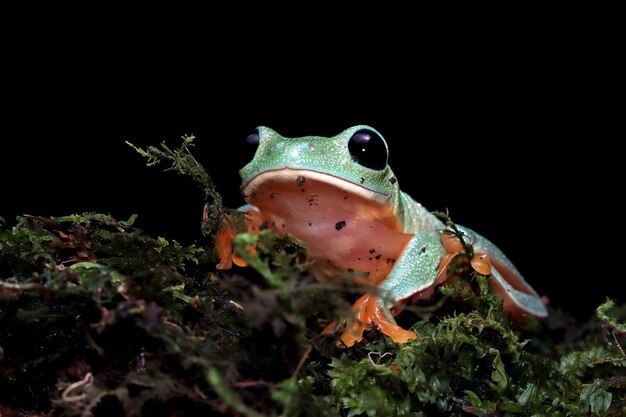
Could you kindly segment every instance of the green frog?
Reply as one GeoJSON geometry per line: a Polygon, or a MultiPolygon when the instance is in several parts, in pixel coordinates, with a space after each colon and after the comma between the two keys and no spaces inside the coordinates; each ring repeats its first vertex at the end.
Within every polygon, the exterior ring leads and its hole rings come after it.
{"type": "MultiPolygon", "coordinates": [[[[401,190],[398,180],[388,164],[388,146],[382,135],[371,127],[359,124],[331,137],[308,136],[297,138],[287,138],[266,127],[260,127],[247,138],[248,145],[256,147],[255,157],[240,170],[243,197],[248,204],[239,209],[245,212],[249,232],[267,227],[277,233],[292,235],[307,245],[309,254],[315,261],[311,269],[319,280],[328,280],[354,270],[365,274],[370,285],[377,287],[376,294],[365,294],[356,301],[353,307],[356,317],[347,327],[340,340],[348,347],[362,339],[364,331],[376,328],[396,342],[403,343],[416,338],[416,334],[397,325],[393,315],[395,305],[409,299],[426,299],[431,297],[437,285],[446,281],[449,261],[463,249],[458,239],[450,236],[441,220],[401,190]]],[[[479,272],[491,276],[490,285],[503,300],[503,307],[514,320],[521,321],[527,316],[542,318],[548,315],[542,300],[509,259],[491,242],[468,228],[458,227],[476,250],[470,265],[479,272]]],[[[233,262],[243,265],[243,261],[233,254],[231,244],[234,231],[225,226],[217,234],[217,250],[221,260],[217,269],[229,269],[233,262]]],[[[335,327],[329,326],[326,331],[333,331],[335,327]]]]}

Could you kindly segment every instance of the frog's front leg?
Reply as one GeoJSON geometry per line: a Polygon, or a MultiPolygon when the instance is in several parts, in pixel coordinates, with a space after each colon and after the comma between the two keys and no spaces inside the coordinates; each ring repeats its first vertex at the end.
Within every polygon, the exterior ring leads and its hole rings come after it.
{"type": "MultiPolygon", "coordinates": [[[[230,269],[233,263],[239,266],[247,266],[246,262],[233,252],[232,243],[233,238],[238,234],[235,228],[226,221],[218,229],[215,240],[217,254],[220,260],[216,267],[218,269],[230,269]]],[[[246,233],[259,233],[263,222],[263,218],[258,208],[249,204],[247,204],[240,207],[238,210],[246,214],[244,218],[246,225],[246,233]]]]}
{"type": "Polygon", "coordinates": [[[394,304],[434,285],[438,275],[438,266],[445,252],[439,232],[415,234],[409,242],[387,277],[380,286],[380,295],[365,294],[354,304],[355,320],[351,321],[341,338],[342,342],[347,346],[351,346],[362,339],[364,331],[373,325],[395,342],[404,343],[417,337],[415,333],[404,329],[397,325],[389,310],[394,304]]]}

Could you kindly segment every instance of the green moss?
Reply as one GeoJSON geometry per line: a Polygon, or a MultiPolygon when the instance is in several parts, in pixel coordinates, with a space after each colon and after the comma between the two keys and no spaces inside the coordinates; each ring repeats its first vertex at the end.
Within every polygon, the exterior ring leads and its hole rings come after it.
{"type": "MultiPolygon", "coordinates": [[[[366,289],[353,285],[350,274],[332,283],[318,283],[309,273],[305,246],[291,238],[272,235],[268,230],[258,235],[239,235],[235,240],[236,250],[252,267],[225,272],[216,271],[212,238],[187,247],[165,237],[152,238],[131,226],[134,217],[125,223],[103,214],[89,213],[56,218],[20,216],[12,227],[0,222],[0,413],[48,413],[53,416],[183,415],[314,416],[533,416],[617,416],[626,414],[625,306],[617,306],[609,300],[598,308],[598,317],[573,326],[567,316],[554,310],[545,323],[534,323],[522,329],[513,326],[502,312],[499,299],[489,290],[488,278],[467,270],[463,280],[440,288],[433,300],[409,307],[397,319],[420,336],[407,344],[396,344],[374,330],[366,334],[366,342],[347,349],[338,347],[336,335],[320,335],[324,324],[348,314],[351,300],[366,289]],[[254,256],[245,248],[252,243],[258,248],[254,256]]],[[[179,150],[142,151],[152,164],[165,159],[180,173],[188,174],[207,190],[205,196],[209,211],[205,232],[234,213],[224,208],[212,182],[187,151],[193,139],[187,136],[179,150]]]]}

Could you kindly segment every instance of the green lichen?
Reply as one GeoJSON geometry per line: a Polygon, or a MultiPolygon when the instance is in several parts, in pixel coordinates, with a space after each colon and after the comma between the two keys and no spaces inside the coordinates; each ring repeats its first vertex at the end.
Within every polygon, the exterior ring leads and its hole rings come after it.
{"type": "MultiPolygon", "coordinates": [[[[54,218],[22,216],[10,227],[0,221],[0,415],[109,416],[223,415],[228,416],[620,416],[626,413],[625,307],[607,300],[590,321],[573,325],[567,316],[555,310],[545,322],[518,328],[502,313],[500,300],[489,290],[488,278],[461,267],[456,272],[464,276],[453,284],[441,286],[432,300],[409,306],[397,318],[401,325],[418,333],[417,340],[398,345],[375,330],[365,333],[365,342],[348,349],[337,346],[337,335],[320,333],[331,320],[341,321],[350,310],[350,302],[368,289],[353,285],[351,273],[331,283],[320,283],[310,275],[306,247],[296,240],[265,231],[258,235],[243,234],[234,239],[235,251],[251,265],[228,272],[216,271],[213,240],[206,238],[188,247],[166,237],[152,238],[132,226],[134,217],[124,223],[104,214],[86,213],[54,218]]],[[[224,208],[212,182],[188,152],[192,137],[186,137],[179,150],[140,151],[150,162],[168,161],[177,172],[187,174],[207,188],[206,203],[212,206],[208,220],[215,227],[235,212],[224,208]]],[[[454,222],[445,218],[454,234],[454,222]]]]}

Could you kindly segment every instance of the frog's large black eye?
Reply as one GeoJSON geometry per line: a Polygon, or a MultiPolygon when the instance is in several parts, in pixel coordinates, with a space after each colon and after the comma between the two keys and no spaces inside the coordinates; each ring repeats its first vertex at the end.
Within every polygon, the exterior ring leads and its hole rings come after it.
{"type": "Polygon", "coordinates": [[[364,129],[356,132],[350,139],[348,144],[348,148],[353,160],[359,164],[365,167],[376,170],[382,170],[387,166],[388,153],[386,144],[382,137],[377,133],[371,130],[364,129]]]}

